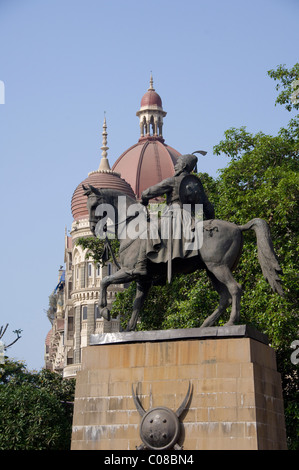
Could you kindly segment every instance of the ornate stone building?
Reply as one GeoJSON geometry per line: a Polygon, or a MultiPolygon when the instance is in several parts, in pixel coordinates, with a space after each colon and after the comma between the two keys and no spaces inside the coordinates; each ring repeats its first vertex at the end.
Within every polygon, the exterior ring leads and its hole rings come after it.
{"type": "MultiPolygon", "coordinates": [[[[88,211],[82,185],[90,184],[98,188],[112,188],[117,189],[130,196],[139,198],[144,189],[174,174],[174,165],[180,154],[170,146],[166,145],[162,134],[163,118],[167,115],[162,106],[162,100],[153,87],[153,81],[151,76],[149,88],[142,98],[140,108],[136,113],[139,118],[140,130],[140,137],[137,143],[132,146],[119,157],[111,169],[109,163],[107,155],[107,130],[106,119],[104,119],[102,138],[102,157],[98,170],[90,172],[87,177],[77,186],[72,196],[71,205],[73,221],[69,235],[65,232],[65,254],[64,258],[65,268],[59,271],[58,284],[56,288],[57,300],[57,308],[52,321],[52,327],[47,336],[45,358],[46,368],[59,372],[65,377],[74,377],[81,366],[81,350],[88,345],[90,334],[113,331],[119,331],[120,323],[119,319],[113,319],[109,322],[100,317],[97,306],[101,279],[115,270],[115,266],[109,263],[104,267],[97,265],[90,259],[86,259],[86,251],[76,244],[79,237],[93,236],[89,230],[88,211]]],[[[121,285],[113,285],[108,290],[109,305],[113,302],[116,293],[125,287],[121,285]]]]}

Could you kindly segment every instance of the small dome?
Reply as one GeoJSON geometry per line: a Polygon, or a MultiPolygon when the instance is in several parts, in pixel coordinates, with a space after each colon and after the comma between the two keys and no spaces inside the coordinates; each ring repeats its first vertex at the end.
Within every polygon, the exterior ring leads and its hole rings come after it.
{"type": "Polygon", "coordinates": [[[147,91],[143,96],[141,100],[141,108],[146,107],[152,108],[151,107],[157,108],[157,107],[162,109],[162,102],[161,98],[157,92],[155,90],[153,86],[153,78],[151,74],[150,81],[150,86],[147,91]]]}
{"type": "Polygon", "coordinates": [[[181,154],[171,147],[167,145],[157,138],[149,136],[146,140],[140,139],[138,143],[132,146],[121,155],[111,169],[118,172],[130,184],[138,199],[143,191],[149,187],[158,183],[164,179],[174,175],[174,166],[178,158],[181,154]]]}
{"type": "Polygon", "coordinates": [[[153,89],[149,89],[144,95],[142,98],[141,103],[141,108],[147,106],[156,106],[162,108],[162,102],[161,98],[158,93],[156,93],[153,89]]]}
{"type": "Polygon", "coordinates": [[[86,186],[89,184],[99,189],[114,189],[120,191],[124,194],[129,196],[135,199],[135,195],[130,185],[118,174],[110,170],[105,172],[103,171],[97,171],[91,172],[87,178],[78,185],[73,194],[71,203],[71,207],[72,213],[74,220],[86,219],[89,215],[87,207],[87,198],[84,194],[84,191],[82,185],[86,186]]]}
{"type": "Polygon", "coordinates": [[[132,146],[122,154],[114,164],[112,169],[120,174],[130,185],[135,193],[137,198],[140,198],[143,191],[149,187],[154,185],[169,177],[174,176],[174,166],[178,158],[181,154],[173,148],[165,144],[162,133],[163,119],[167,114],[162,107],[162,101],[160,97],[153,87],[153,78],[151,74],[150,81],[150,86],[147,91],[143,96],[141,102],[141,107],[136,114],[139,118],[140,132],[140,137],[138,143],[132,146]]]}

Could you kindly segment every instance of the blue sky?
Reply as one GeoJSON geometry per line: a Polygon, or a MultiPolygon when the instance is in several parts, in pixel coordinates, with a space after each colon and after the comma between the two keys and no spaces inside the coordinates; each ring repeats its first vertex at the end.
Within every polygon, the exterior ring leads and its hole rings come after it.
{"type": "Polygon", "coordinates": [[[189,153],[200,148],[209,152],[205,158],[201,157],[197,168],[213,176],[228,163],[227,158],[213,155],[213,146],[219,142],[227,128],[246,126],[248,131],[275,134],[291,117],[290,113],[274,105],[277,94],[274,81],[268,77],[267,71],[282,63],[291,68],[298,61],[299,43],[299,2],[295,0],[152,0],[148,2],[133,0],[0,0],[0,80],[5,84],[5,104],[0,104],[1,233],[1,265],[0,284],[1,300],[0,325],[10,323],[4,339],[8,342],[13,338],[13,329],[23,329],[22,338],[8,352],[9,356],[25,361],[29,369],[40,369],[44,363],[44,340],[50,328],[45,312],[48,306],[48,298],[56,284],[59,266],[63,264],[65,226],[70,230],[72,219],[70,205],[73,191],[89,172],[99,167],[102,125],[105,110],[108,128],[108,156],[111,164],[139,138],[139,126],[136,114],[142,97],[149,85],[150,72],[154,73],[154,88],[161,96],[167,115],[164,120],[163,134],[166,142],[182,153],[189,153]]]}

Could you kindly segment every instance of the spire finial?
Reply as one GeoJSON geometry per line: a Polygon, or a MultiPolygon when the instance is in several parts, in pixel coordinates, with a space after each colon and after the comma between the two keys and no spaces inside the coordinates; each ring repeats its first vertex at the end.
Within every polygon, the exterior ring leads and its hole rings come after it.
{"type": "Polygon", "coordinates": [[[106,117],[106,113],[104,110],[104,117],[103,128],[102,137],[103,135],[102,144],[102,148],[101,146],[102,153],[102,157],[99,168],[99,171],[106,170],[110,170],[110,167],[107,156],[107,151],[109,148],[107,145],[107,130],[106,117]]]}
{"type": "Polygon", "coordinates": [[[153,79],[152,72],[151,70],[150,81],[150,86],[148,90],[154,90],[153,85],[153,79]]]}

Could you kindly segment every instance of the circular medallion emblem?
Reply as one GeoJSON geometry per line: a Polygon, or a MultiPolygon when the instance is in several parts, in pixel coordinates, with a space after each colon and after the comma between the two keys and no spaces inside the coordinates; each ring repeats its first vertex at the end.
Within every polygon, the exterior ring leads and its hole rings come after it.
{"type": "Polygon", "coordinates": [[[150,410],[144,415],[140,425],[140,437],[148,449],[155,450],[162,450],[171,449],[178,439],[180,428],[179,420],[176,414],[171,410],[165,407],[157,407],[150,410]]]}

